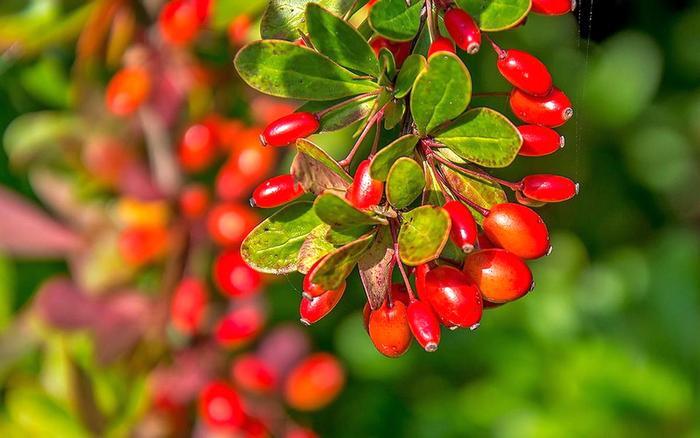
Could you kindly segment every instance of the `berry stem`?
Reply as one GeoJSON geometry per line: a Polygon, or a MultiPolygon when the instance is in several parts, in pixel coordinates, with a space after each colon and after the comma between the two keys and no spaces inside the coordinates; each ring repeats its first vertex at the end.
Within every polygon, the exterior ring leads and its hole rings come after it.
{"type": "Polygon", "coordinates": [[[520,190],[520,184],[510,182],[493,176],[485,172],[475,170],[460,166],[450,161],[445,159],[437,154],[433,154],[433,158],[448,167],[454,170],[484,179],[500,184],[509,188],[514,191],[520,190]]]}
{"type": "Polygon", "coordinates": [[[484,33],[484,34],[486,38],[490,43],[492,47],[496,53],[499,59],[503,59],[507,57],[507,52],[498,45],[493,40],[488,34],[484,33]]]}
{"type": "Polygon", "coordinates": [[[395,261],[398,267],[403,279],[408,292],[410,301],[412,302],[416,299],[414,293],[404,266],[400,258],[400,253],[396,229],[398,222],[396,219],[390,221],[389,225],[391,230],[394,248],[394,255],[395,261]]]}
{"type": "Polygon", "coordinates": [[[377,121],[381,121],[383,119],[385,110],[388,104],[385,104],[379,111],[369,118],[361,134],[358,138],[356,142],[351,150],[345,159],[341,160],[339,163],[343,168],[348,169],[352,161],[360,146],[368,134],[372,127],[377,121]]]}
{"type": "Polygon", "coordinates": [[[352,103],[361,101],[370,97],[375,96],[381,93],[381,89],[376,91],[367,93],[360,95],[354,97],[338,103],[316,113],[316,115],[319,119],[331,112],[337,110],[346,106],[352,103]]]}
{"type": "MultiPolygon", "coordinates": [[[[489,214],[489,210],[477,204],[469,198],[456,190],[453,189],[449,191],[460,200],[478,212],[483,216],[487,216],[489,214]]],[[[429,157],[429,162],[441,185],[446,186],[451,188],[450,183],[446,179],[439,168],[437,168],[433,159],[434,155],[429,157]]]]}

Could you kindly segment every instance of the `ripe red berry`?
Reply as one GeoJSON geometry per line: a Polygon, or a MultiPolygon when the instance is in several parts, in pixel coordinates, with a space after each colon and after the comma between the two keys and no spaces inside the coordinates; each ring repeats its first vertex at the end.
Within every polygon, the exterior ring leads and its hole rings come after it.
{"type": "Polygon", "coordinates": [[[231,348],[237,347],[252,340],[258,335],[262,328],[264,323],[264,315],[261,309],[255,305],[251,304],[236,308],[231,311],[221,319],[215,328],[214,332],[214,336],[217,342],[223,346],[231,348]]]}
{"type": "Polygon", "coordinates": [[[213,277],[216,284],[221,291],[227,296],[236,298],[241,297],[248,296],[259,293],[261,289],[262,279],[261,274],[256,271],[246,264],[240,254],[238,249],[231,249],[220,253],[214,262],[213,269],[213,277]]]}
{"type": "Polygon", "coordinates": [[[203,124],[194,124],[187,128],[178,147],[178,159],[181,166],[186,172],[199,172],[204,170],[212,164],[216,157],[218,150],[215,133],[210,126],[203,124]]]}
{"type": "Polygon", "coordinates": [[[440,342],[441,333],[439,320],[430,306],[422,301],[415,300],[408,306],[407,313],[408,322],[413,335],[418,342],[426,351],[431,352],[436,351],[440,342]]]}
{"type": "Polygon", "coordinates": [[[372,312],[371,307],[368,302],[366,302],[363,308],[363,325],[366,331],[369,333],[369,320],[372,312]]]}
{"type": "Polygon", "coordinates": [[[531,124],[540,125],[552,128],[560,126],[567,122],[573,115],[573,111],[571,103],[567,96],[560,90],[554,87],[548,95],[541,97],[532,96],[516,88],[514,88],[510,96],[510,105],[513,112],[518,118],[526,123],[531,124]]]}
{"type": "Polygon", "coordinates": [[[411,42],[395,42],[379,36],[374,38],[370,41],[370,45],[374,51],[377,57],[378,57],[382,48],[385,48],[391,52],[394,56],[397,68],[400,68],[404,61],[411,53],[411,42]]]}
{"type": "Polygon", "coordinates": [[[552,90],[553,84],[552,77],[547,68],[540,60],[526,52],[510,49],[510,50],[500,50],[497,64],[498,68],[502,75],[507,80],[514,86],[526,93],[536,96],[545,96],[552,90]]]}
{"type": "Polygon", "coordinates": [[[320,124],[318,117],[314,114],[305,112],[291,114],[283,117],[273,122],[266,127],[260,138],[261,143],[265,146],[269,145],[278,147],[287,145],[293,143],[298,139],[307,137],[318,131],[320,124]]]}
{"type": "Polygon", "coordinates": [[[302,297],[299,310],[301,319],[300,320],[303,324],[308,325],[314,324],[331,312],[341,299],[345,290],[345,283],[343,283],[339,289],[328,291],[322,295],[309,299],[302,297]]]}
{"type": "Polygon", "coordinates": [[[467,328],[472,328],[480,322],[483,310],[481,294],[477,288],[463,272],[451,266],[440,266],[430,271],[426,276],[426,290],[425,297],[443,324],[450,328],[460,327],[467,328]]]}
{"type": "Polygon", "coordinates": [[[356,171],[352,184],[347,190],[346,197],[349,202],[357,208],[362,209],[369,209],[376,206],[381,202],[384,190],[384,184],[380,181],[372,179],[370,173],[370,167],[371,161],[368,159],[361,162],[356,171]]]}
{"type": "Polygon", "coordinates": [[[138,67],[126,67],[115,74],[110,81],[106,90],[106,106],[114,115],[123,116],[129,115],[136,111],[149,96],[151,88],[151,79],[149,74],[145,69],[138,67]]]}
{"type": "Polygon", "coordinates": [[[410,298],[406,286],[402,283],[395,283],[391,285],[389,293],[393,301],[400,301],[408,307],[410,303],[410,298]]]}
{"type": "Polygon", "coordinates": [[[295,179],[291,174],[285,174],[268,179],[256,188],[251,199],[251,205],[262,208],[273,208],[281,206],[298,198],[304,194],[304,189],[295,179]]]}
{"type": "Polygon", "coordinates": [[[428,56],[429,57],[436,53],[441,52],[446,52],[455,53],[456,51],[454,42],[450,39],[445,37],[437,37],[432,43],[429,49],[428,56]]]}
{"type": "Polygon", "coordinates": [[[478,235],[477,224],[470,210],[460,201],[454,200],[445,204],[443,207],[450,215],[452,226],[451,224],[450,236],[453,242],[461,249],[466,252],[470,251],[474,248],[478,235]]]}
{"type": "Polygon", "coordinates": [[[274,369],[261,359],[252,354],[246,354],[237,358],[233,363],[231,369],[231,373],[232,379],[237,386],[243,390],[255,393],[269,393],[276,387],[278,378],[274,369]]]}
{"type": "Polygon", "coordinates": [[[565,138],[551,128],[537,125],[520,125],[518,129],[523,139],[523,144],[518,154],[524,156],[537,157],[551,154],[564,147],[565,143],[565,138]]]}
{"type": "Polygon", "coordinates": [[[369,323],[369,335],[374,345],[380,353],[388,357],[398,357],[404,354],[410,346],[411,338],[411,334],[407,318],[407,310],[405,305],[400,301],[394,301],[390,307],[388,300],[378,309],[371,312],[369,323]]]}
{"type": "Polygon", "coordinates": [[[183,216],[191,220],[198,219],[204,216],[206,213],[210,200],[209,193],[205,185],[199,184],[192,184],[183,189],[180,195],[179,202],[180,210],[183,216]]]}
{"type": "Polygon", "coordinates": [[[493,303],[502,303],[512,301],[521,297],[531,290],[533,283],[533,279],[531,271],[522,259],[503,249],[486,249],[471,254],[465,259],[464,271],[467,275],[477,286],[486,300],[493,303]]]}
{"type": "Polygon", "coordinates": [[[228,38],[230,43],[235,46],[239,46],[245,43],[250,31],[252,24],[250,17],[247,15],[240,15],[232,20],[228,26],[227,31],[228,38]]]}
{"type": "Polygon", "coordinates": [[[572,12],[576,7],[576,0],[532,0],[532,12],[547,15],[563,15],[572,12]]]}
{"type": "Polygon", "coordinates": [[[228,384],[222,381],[214,381],[205,386],[201,392],[199,398],[199,406],[200,416],[208,426],[216,429],[235,430],[242,426],[246,420],[246,415],[244,411],[243,405],[237,392],[228,384]]]}
{"type": "MultiPolygon", "coordinates": [[[[317,284],[311,282],[311,279],[320,265],[324,258],[321,258],[311,267],[305,276],[303,282],[302,286],[303,292],[306,298],[313,298],[318,297],[325,294],[330,291],[317,284]]],[[[336,291],[340,291],[345,289],[345,281],[336,291]]]]}
{"type": "Polygon", "coordinates": [[[207,219],[207,225],[209,233],[213,240],[220,246],[235,246],[240,244],[248,233],[256,226],[259,220],[258,216],[249,208],[243,205],[232,203],[223,203],[214,207],[210,212],[207,219]]]}
{"type": "Polygon", "coordinates": [[[444,23],[450,35],[458,47],[470,54],[476,54],[480,48],[482,39],[479,27],[475,20],[465,11],[459,8],[451,8],[444,14],[444,23]]]}
{"type": "Polygon", "coordinates": [[[477,239],[478,247],[480,249],[488,249],[497,247],[488,239],[484,232],[480,232],[477,239]]]}
{"type": "Polygon", "coordinates": [[[324,407],[335,399],[345,384],[345,372],[338,360],[329,353],[317,353],[308,357],[295,367],[286,379],[284,393],[287,403],[293,408],[304,411],[313,411],[324,407]]]}
{"type": "Polygon", "coordinates": [[[206,288],[201,280],[191,277],[187,277],[182,280],[174,292],[173,297],[171,301],[170,316],[171,321],[174,327],[185,334],[191,334],[197,331],[201,324],[205,313],[207,302],[207,297],[206,288]]]}
{"type": "Polygon", "coordinates": [[[427,274],[430,270],[430,267],[428,263],[420,265],[416,267],[415,274],[415,287],[417,295],[420,299],[425,300],[427,296],[425,290],[426,292],[426,288],[425,279],[427,274]]]}
{"type": "Polygon", "coordinates": [[[544,202],[562,202],[572,198],[578,193],[579,186],[571,180],[561,176],[544,174],[526,176],[521,182],[522,192],[525,196],[533,200],[544,202]]]}
{"type": "Polygon", "coordinates": [[[201,22],[196,6],[193,1],[187,0],[170,0],[163,8],[158,19],[159,28],[164,40],[171,44],[179,46],[183,46],[188,44],[195,39],[199,30],[201,22]]]}
{"type": "Polygon", "coordinates": [[[530,208],[515,203],[504,203],[493,206],[485,218],[482,226],[489,240],[499,247],[507,250],[519,257],[526,259],[535,259],[545,255],[551,250],[547,228],[541,217],[530,208]]]}

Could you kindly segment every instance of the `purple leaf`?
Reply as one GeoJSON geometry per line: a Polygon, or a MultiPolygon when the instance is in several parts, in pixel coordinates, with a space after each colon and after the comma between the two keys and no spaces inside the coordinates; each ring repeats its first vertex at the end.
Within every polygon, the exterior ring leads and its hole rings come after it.
{"type": "Polygon", "coordinates": [[[74,283],[68,278],[57,277],[47,281],[39,288],[32,306],[42,319],[55,328],[62,330],[74,330],[88,328],[98,315],[98,307],[91,297],[84,295],[74,283]]]}

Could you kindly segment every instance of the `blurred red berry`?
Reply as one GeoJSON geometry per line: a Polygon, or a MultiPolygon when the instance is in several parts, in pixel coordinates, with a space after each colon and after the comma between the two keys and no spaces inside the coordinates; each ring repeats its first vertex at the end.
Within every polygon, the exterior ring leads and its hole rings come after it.
{"type": "Polygon", "coordinates": [[[149,96],[151,89],[151,79],[149,74],[144,68],[138,67],[125,67],[114,75],[107,86],[106,95],[106,104],[108,109],[114,114],[120,116],[126,116],[131,114],[139,108],[149,96]]]}
{"type": "Polygon", "coordinates": [[[305,411],[311,411],[323,408],[335,399],[342,389],[345,383],[345,373],[339,361],[333,356],[327,353],[316,353],[305,359],[292,370],[285,382],[284,395],[288,404],[295,409],[305,411]]]}
{"type": "Polygon", "coordinates": [[[219,289],[227,296],[237,298],[252,295],[260,292],[262,281],[261,274],[256,271],[246,264],[236,247],[235,249],[226,250],[217,256],[214,262],[213,274],[214,280],[219,289]]]}

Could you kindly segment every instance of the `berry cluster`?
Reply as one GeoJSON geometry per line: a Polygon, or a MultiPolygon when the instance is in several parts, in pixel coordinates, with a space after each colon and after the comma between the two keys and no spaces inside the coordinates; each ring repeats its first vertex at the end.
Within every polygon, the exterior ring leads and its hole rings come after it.
{"type": "MultiPolygon", "coordinates": [[[[300,309],[301,322],[309,325],[319,321],[335,307],[346,289],[346,279],[357,264],[368,299],[364,312],[365,326],[377,350],[388,357],[401,356],[409,347],[413,336],[426,351],[436,351],[440,342],[440,327],[476,329],[481,321],[483,309],[518,300],[535,286],[526,261],[546,256],[551,250],[546,224],[531,207],[568,200],[578,193],[578,185],[566,177],[544,174],[530,175],[515,183],[500,179],[485,169],[507,167],[517,156],[536,157],[552,154],[564,146],[564,138],[554,130],[572,117],[574,109],[566,95],[554,86],[552,76],[542,61],[524,51],[502,48],[491,38],[491,32],[524,25],[529,12],[551,15],[570,13],[575,6],[569,1],[506,2],[513,11],[487,16],[470,2],[378,0],[358,10],[329,11],[312,2],[307,5],[301,37],[283,35],[296,44],[267,38],[244,47],[236,57],[236,66],[242,78],[253,87],[267,94],[310,101],[298,110],[267,125],[260,138],[263,147],[298,146],[291,173],[267,180],[255,190],[251,203],[262,208],[284,207],[250,233],[242,245],[243,258],[255,269],[269,273],[301,272],[305,274],[300,309]],[[513,88],[508,95],[513,116],[525,123],[517,128],[504,116],[489,108],[468,108],[472,95],[471,77],[455,48],[477,56],[484,40],[488,40],[496,55],[495,68],[513,88]],[[306,137],[351,125],[357,125],[356,141],[344,159],[336,161],[306,137]],[[513,191],[517,203],[509,202],[504,190],[513,191]],[[307,193],[316,197],[312,205],[304,201],[307,193]],[[441,35],[441,22],[450,37],[441,35]],[[360,150],[370,151],[363,159],[360,150]],[[401,280],[392,284],[395,273],[401,280]]],[[[262,35],[283,36],[279,29],[269,28],[263,16],[262,35]]]]}

